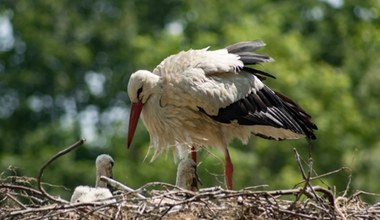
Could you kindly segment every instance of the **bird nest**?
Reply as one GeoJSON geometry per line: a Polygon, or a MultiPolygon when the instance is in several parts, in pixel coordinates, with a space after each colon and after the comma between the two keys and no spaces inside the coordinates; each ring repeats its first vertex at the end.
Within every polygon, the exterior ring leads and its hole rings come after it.
{"type": "Polygon", "coordinates": [[[136,219],[150,219],[154,218],[173,219],[293,219],[380,219],[380,204],[369,205],[360,199],[361,191],[350,197],[334,197],[330,190],[317,186],[311,186],[292,189],[269,191],[257,191],[254,187],[237,191],[225,190],[220,187],[204,188],[196,192],[187,191],[165,183],[150,183],[133,192],[121,190],[117,191],[113,199],[90,203],[70,203],[58,198],[52,199],[31,185],[36,180],[32,178],[11,176],[0,179],[0,219],[136,219]]]}
{"type": "Polygon", "coordinates": [[[248,187],[238,191],[226,190],[220,187],[203,188],[196,192],[185,190],[170,184],[157,182],[149,183],[135,190],[116,181],[105,177],[101,177],[115,188],[114,197],[106,200],[88,203],[70,203],[58,197],[53,196],[46,192],[42,186],[41,178],[43,171],[53,160],[75,148],[74,145],[51,158],[41,169],[38,178],[0,175],[0,219],[153,219],[157,218],[170,219],[380,219],[380,203],[370,204],[362,201],[361,196],[365,194],[373,196],[379,196],[375,194],[359,191],[347,197],[348,188],[342,196],[337,197],[333,191],[327,187],[315,186],[311,184],[315,179],[319,179],[327,175],[341,171],[342,169],[318,176],[313,177],[300,166],[301,173],[304,180],[297,188],[278,190],[260,190],[264,186],[248,187]]]}

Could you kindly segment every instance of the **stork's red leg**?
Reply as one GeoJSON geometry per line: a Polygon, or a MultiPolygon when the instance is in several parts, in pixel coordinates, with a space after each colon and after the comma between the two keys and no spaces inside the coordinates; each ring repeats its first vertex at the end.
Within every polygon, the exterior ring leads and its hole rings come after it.
{"type": "Polygon", "coordinates": [[[232,180],[233,170],[233,164],[232,164],[228,149],[227,150],[227,146],[225,149],[224,155],[225,153],[225,175],[227,187],[230,190],[232,190],[233,184],[232,180]]]}
{"type": "MultiPolygon", "coordinates": [[[[195,163],[196,165],[197,163],[197,152],[194,146],[191,146],[191,155],[192,159],[195,163]]],[[[194,181],[191,187],[191,191],[196,191],[198,188],[198,178],[197,176],[197,180],[194,181]]],[[[195,165],[195,173],[197,172],[196,168],[197,168],[195,165]]]]}
{"type": "Polygon", "coordinates": [[[191,149],[191,155],[192,159],[196,164],[197,162],[197,152],[194,146],[192,146],[191,149]]]}

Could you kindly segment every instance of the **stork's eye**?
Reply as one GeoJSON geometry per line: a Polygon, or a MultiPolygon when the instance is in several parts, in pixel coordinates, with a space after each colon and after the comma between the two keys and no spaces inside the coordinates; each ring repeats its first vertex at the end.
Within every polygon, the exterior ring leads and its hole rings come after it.
{"type": "Polygon", "coordinates": [[[140,95],[143,89],[143,87],[140,87],[137,91],[137,98],[140,99],[140,95]]]}
{"type": "Polygon", "coordinates": [[[109,162],[111,163],[111,167],[115,166],[114,165],[114,162],[113,161],[109,162]]]}

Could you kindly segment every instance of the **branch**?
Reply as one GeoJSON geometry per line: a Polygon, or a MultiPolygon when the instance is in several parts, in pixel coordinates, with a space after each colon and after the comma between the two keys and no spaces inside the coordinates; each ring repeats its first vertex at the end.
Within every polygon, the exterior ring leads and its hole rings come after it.
{"type": "Polygon", "coordinates": [[[84,143],[86,139],[82,138],[80,140],[70,146],[59,152],[52,157],[47,161],[44,164],[41,168],[38,175],[37,180],[38,189],[42,192],[41,193],[49,199],[58,203],[68,203],[67,201],[60,198],[56,198],[47,193],[42,186],[41,181],[42,176],[45,168],[49,165],[55,160],[61,156],[66,154],[84,143]]]}
{"type": "Polygon", "coordinates": [[[146,199],[146,197],[142,195],[135,190],[115,180],[105,176],[101,176],[100,179],[107,182],[108,183],[112,186],[121,190],[129,192],[134,194],[138,197],[142,199],[146,199]]]}
{"type": "Polygon", "coordinates": [[[12,200],[17,204],[24,209],[28,208],[18,200],[16,199],[18,198],[13,197],[11,194],[7,193],[5,195],[12,200]]]}

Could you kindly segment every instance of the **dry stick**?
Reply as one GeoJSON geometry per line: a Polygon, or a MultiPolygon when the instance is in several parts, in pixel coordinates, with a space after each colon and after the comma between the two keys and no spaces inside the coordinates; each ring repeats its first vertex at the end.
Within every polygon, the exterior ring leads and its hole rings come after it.
{"type": "MultiPolygon", "coordinates": [[[[309,160],[308,164],[309,168],[307,176],[305,175],[305,171],[302,165],[301,158],[299,154],[296,149],[294,149],[297,162],[303,178],[303,182],[305,183],[302,189],[299,194],[298,193],[295,201],[294,201],[290,207],[291,210],[295,207],[296,203],[300,198],[303,194],[309,197],[311,197],[307,195],[312,195],[312,198],[316,199],[324,208],[325,206],[322,199],[318,196],[310,182],[311,174],[313,169],[312,166],[312,159],[311,155],[310,142],[309,144],[309,160]],[[307,188],[310,188],[311,192],[307,192],[307,188]]],[[[335,207],[334,200],[329,197],[329,201],[330,201],[332,207],[335,207]]],[[[331,195],[331,193],[328,194],[331,195]]]]}
{"type": "Polygon", "coordinates": [[[241,190],[241,191],[245,191],[259,188],[266,188],[270,186],[266,184],[262,184],[264,185],[250,186],[246,187],[241,190]]]}
{"type": "Polygon", "coordinates": [[[372,196],[380,197],[380,194],[367,192],[365,191],[359,190],[361,191],[358,191],[351,196],[348,200],[349,201],[350,201],[354,198],[360,196],[362,194],[372,196]]]}
{"type": "Polygon", "coordinates": [[[169,208],[168,208],[161,214],[160,219],[161,219],[174,207],[176,206],[174,205],[170,205],[169,208]]]}
{"type": "MultiPolygon", "coordinates": [[[[83,212],[83,208],[80,207],[76,209],[65,209],[51,210],[47,210],[47,212],[43,214],[43,217],[46,219],[59,219],[59,217],[54,217],[57,216],[66,216],[73,212],[74,213],[77,215],[80,215],[80,212],[83,212]]],[[[34,219],[37,219],[35,220],[42,218],[40,217],[34,219]]],[[[63,217],[63,219],[66,219],[68,217],[63,217]]],[[[87,216],[85,219],[88,219],[87,216]]],[[[81,218],[79,219],[83,219],[84,218],[81,218]]],[[[62,207],[64,207],[63,205],[62,207]]]]}
{"type": "MultiPolygon", "coordinates": [[[[198,201],[199,202],[204,203],[209,210],[211,210],[204,201],[201,200],[202,196],[202,194],[198,194],[188,199],[184,200],[171,204],[165,204],[169,207],[163,211],[163,212],[160,216],[160,218],[162,218],[171,210],[175,207],[180,205],[189,203],[198,201]],[[196,198],[198,195],[201,196],[196,199],[196,198]]],[[[160,202],[161,204],[161,202],[164,198],[168,198],[174,200],[172,197],[168,197],[169,194],[177,194],[178,192],[169,192],[164,195],[162,195],[163,197],[160,202]]],[[[209,194],[208,192],[207,194],[209,194]]]]}
{"type": "MultiPolygon", "coordinates": [[[[337,206],[335,200],[334,195],[332,200],[330,197],[329,202],[330,200],[330,205],[342,218],[342,219],[346,220],[346,218],[345,216],[337,206]]],[[[318,196],[313,189],[311,189],[313,194],[314,194],[317,200],[323,208],[325,206],[322,199],[319,197],[318,196]]],[[[311,143],[309,140],[308,144],[309,142],[309,161],[312,160],[311,155],[311,143]]],[[[309,172],[313,171],[312,170],[312,168],[309,168],[309,172]]],[[[333,217],[332,214],[331,215],[329,211],[330,216],[333,217]]],[[[309,181],[308,184],[310,186],[311,186],[309,181]]],[[[327,209],[329,208],[328,206],[327,209]]]]}
{"type": "Polygon", "coordinates": [[[40,196],[44,196],[43,195],[41,192],[29,187],[25,186],[16,185],[10,184],[0,184],[0,189],[3,188],[15,189],[24,191],[28,191],[34,194],[36,194],[40,196]]]}
{"type": "Polygon", "coordinates": [[[292,215],[293,216],[301,217],[303,219],[317,219],[316,217],[310,216],[306,214],[298,213],[290,210],[284,209],[276,209],[280,212],[281,212],[292,215]]]}
{"type": "MultiPolygon", "coordinates": [[[[318,179],[322,183],[327,186],[329,187],[323,180],[318,177],[321,177],[326,175],[330,175],[329,173],[325,174],[319,175],[318,174],[315,170],[312,170],[316,176],[314,177],[310,177],[309,181],[316,179],[318,179]]],[[[312,157],[311,156],[311,140],[308,140],[308,147],[309,157],[309,161],[312,157]]],[[[301,161],[306,164],[310,164],[309,163],[305,163],[307,162],[301,158],[300,159],[301,161]]],[[[299,183],[299,184],[304,182],[304,180],[299,183]]]]}
{"type": "Polygon", "coordinates": [[[310,170],[308,173],[308,176],[306,177],[304,169],[301,163],[300,156],[296,149],[294,148],[293,150],[295,153],[296,160],[298,164],[300,170],[303,178],[305,182],[304,186],[302,188],[301,192],[297,195],[295,200],[291,206],[290,205],[290,209],[293,209],[298,201],[302,195],[303,194],[305,194],[306,189],[309,185],[310,174],[310,170]]]}
{"type": "Polygon", "coordinates": [[[347,195],[350,188],[351,183],[352,179],[352,173],[351,173],[348,178],[349,178],[348,181],[346,188],[342,196],[342,197],[346,197],[346,195],[347,195]]]}
{"type": "MultiPolygon", "coordinates": [[[[242,196],[256,196],[261,194],[262,195],[280,196],[287,195],[295,195],[301,193],[302,189],[303,188],[284,190],[264,191],[260,191],[250,192],[244,191],[236,192],[224,190],[219,187],[212,187],[210,191],[210,189],[203,189],[204,191],[196,194],[196,195],[185,200],[174,204],[171,204],[171,206],[175,206],[188,203],[195,201],[201,201],[201,199],[206,197],[219,198],[228,198],[242,196]]],[[[333,199],[333,196],[330,191],[319,186],[312,187],[312,190],[323,193],[329,197],[327,198],[333,199]]],[[[163,196],[175,193],[180,193],[178,192],[168,192],[163,196]]]]}
{"type": "Polygon", "coordinates": [[[71,151],[81,145],[86,141],[84,140],[86,139],[82,138],[80,140],[70,146],[59,152],[52,157],[47,161],[44,164],[41,168],[38,175],[37,180],[38,189],[40,190],[42,194],[51,200],[56,202],[59,203],[68,203],[68,202],[64,200],[59,198],[60,199],[55,198],[46,192],[43,188],[41,184],[41,178],[43,174],[45,168],[55,160],[59,157],[71,151]]]}
{"type": "Polygon", "coordinates": [[[141,199],[146,199],[146,197],[142,195],[135,190],[115,180],[105,176],[101,176],[100,179],[107,182],[108,183],[112,186],[121,190],[129,192],[134,194],[141,199]]]}
{"type": "Polygon", "coordinates": [[[93,208],[93,209],[86,213],[81,214],[80,218],[86,217],[91,215],[93,214],[97,215],[97,217],[99,216],[108,217],[108,219],[113,219],[104,213],[100,212],[97,211],[100,211],[104,209],[105,208],[106,208],[110,209],[114,207],[112,206],[118,202],[112,202],[114,203],[104,204],[98,207],[93,208]]]}
{"type": "Polygon", "coordinates": [[[118,219],[121,211],[122,206],[121,208],[122,204],[123,203],[119,203],[118,205],[117,203],[116,211],[113,217],[113,219],[118,219]]]}
{"type": "Polygon", "coordinates": [[[54,204],[48,206],[44,206],[35,208],[29,208],[25,210],[16,210],[9,213],[11,215],[9,216],[23,215],[34,212],[50,211],[61,210],[66,210],[64,211],[71,210],[75,210],[79,208],[94,207],[104,205],[96,202],[89,202],[85,203],[81,203],[67,204],[62,205],[54,204]]]}
{"type": "MultiPolygon", "coordinates": [[[[323,207],[324,205],[323,200],[317,195],[313,189],[310,181],[313,170],[313,163],[311,147],[311,142],[312,141],[308,140],[308,150],[309,154],[308,162],[309,168],[308,175],[307,184],[310,188],[312,193],[318,202],[322,204],[323,207]]],[[[332,206],[334,206],[334,203],[331,203],[332,206]]]]}
{"type": "Polygon", "coordinates": [[[41,199],[34,196],[30,195],[25,192],[26,193],[21,193],[13,192],[12,195],[19,197],[25,198],[27,199],[34,204],[34,202],[37,202],[38,204],[42,204],[44,201],[41,199]]]}
{"type": "Polygon", "coordinates": [[[304,169],[302,165],[301,158],[297,150],[295,149],[297,148],[293,148],[294,154],[295,152],[295,156],[297,163],[297,164],[301,172],[303,180],[303,182],[307,182],[307,180],[304,169]]]}
{"type": "Polygon", "coordinates": [[[137,212],[138,214],[142,215],[144,212],[146,208],[147,204],[145,201],[144,203],[143,203],[138,207],[137,212]]]}
{"type": "Polygon", "coordinates": [[[168,183],[158,182],[152,182],[148,183],[135,190],[137,192],[141,192],[142,190],[147,188],[150,187],[159,185],[163,187],[164,186],[173,188],[191,195],[196,195],[196,192],[191,191],[183,189],[179,187],[168,183]]]}
{"type": "MultiPolygon", "coordinates": [[[[315,180],[331,175],[338,173],[344,170],[349,170],[351,173],[351,168],[347,167],[342,167],[336,170],[331,171],[323,174],[312,177],[311,176],[309,180],[311,181],[315,180]]],[[[300,181],[300,182],[296,184],[296,186],[300,184],[305,182],[305,180],[304,180],[300,181]]]]}
{"type": "MultiPolygon", "coordinates": [[[[275,196],[278,195],[282,195],[297,194],[301,193],[302,189],[303,188],[298,188],[300,189],[282,190],[272,191],[250,192],[237,192],[231,193],[225,190],[211,191],[213,190],[202,193],[200,193],[195,196],[185,200],[172,204],[169,205],[169,209],[166,209],[162,215],[161,213],[161,217],[165,215],[172,208],[176,206],[184,204],[198,201],[202,202],[202,198],[209,197],[222,199],[226,199],[231,197],[246,196],[264,194],[275,196]],[[218,194],[222,195],[220,196],[216,195],[218,194]],[[228,195],[224,195],[222,194],[227,194],[228,195]]],[[[331,196],[331,192],[321,187],[317,186],[312,188],[316,191],[320,191],[327,194],[331,196]]],[[[294,212],[288,211],[283,211],[283,212],[294,215],[294,212]]],[[[282,211],[280,207],[278,211],[282,211]]],[[[307,217],[307,215],[306,215],[302,217],[307,217]]]]}
{"type": "Polygon", "coordinates": [[[4,194],[6,195],[6,197],[10,198],[12,200],[17,204],[24,209],[28,208],[27,207],[14,197],[10,194],[8,193],[4,194]]]}
{"type": "MultiPolygon", "coordinates": [[[[313,181],[315,179],[318,177],[319,178],[323,176],[329,175],[335,171],[329,173],[318,176],[313,178],[310,177],[311,173],[313,170],[312,165],[311,148],[311,142],[307,142],[309,143],[308,147],[309,145],[309,176],[308,181],[304,180],[302,181],[309,186],[314,197],[324,208],[326,208],[324,203],[323,202],[323,201],[315,192],[310,182],[312,178],[313,181]]],[[[326,191],[330,192],[328,193],[329,197],[328,197],[331,207],[335,207],[335,200],[334,196],[330,191],[326,190],[326,191]]],[[[297,151],[298,157],[300,159],[302,159],[299,155],[297,151]]],[[[301,162],[299,162],[300,167],[301,166],[301,162]]],[[[339,169],[342,170],[343,168],[339,169]]],[[[320,181],[324,182],[321,180],[320,180],[320,181]]]]}
{"type": "MultiPolygon", "coordinates": [[[[317,195],[313,189],[313,188],[310,181],[313,170],[314,171],[313,167],[312,150],[312,144],[311,140],[308,139],[308,143],[309,161],[308,165],[309,165],[308,181],[307,183],[309,187],[310,187],[313,194],[317,200],[319,202],[324,206],[323,200],[317,195]]],[[[334,208],[334,205],[335,207],[334,200],[330,200],[331,204],[334,208]]]]}
{"type": "MultiPolygon", "coordinates": [[[[245,191],[240,191],[236,192],[233,194],[225,195],[219,198],[225,198],[241,196],[252,196],[269,195],[273,197],[277,196],[294,195],[301,193],[303,188],[298,188],[296,189],[274,190],[270,191],[253,191],[249,192],[245,191]]],[[[315,191],[323,193],[329,197],[331,199],[333,197],[332,193],[328,190],[322,187],[318,186],[315,186],[311,188],[315,191]]],[[[211,195],[215,196],[215,193],[202,193],[204,194],[199,194],[199,197],[209,196],[211,195]]],[[[221,191],[220,193],[226,193],[222,191],[221,191]]]]}

